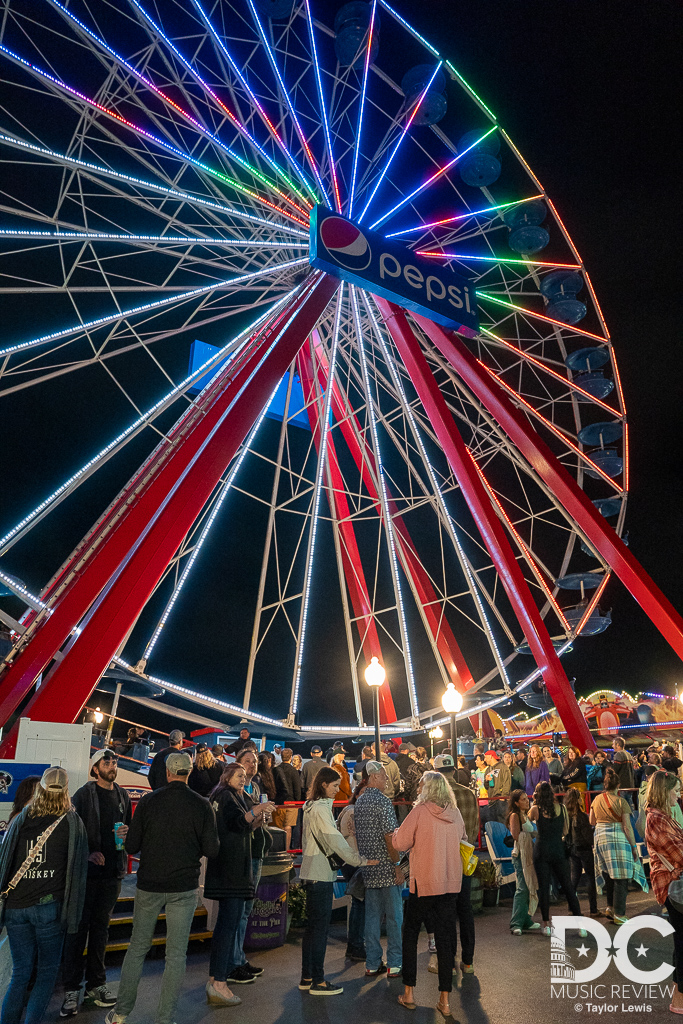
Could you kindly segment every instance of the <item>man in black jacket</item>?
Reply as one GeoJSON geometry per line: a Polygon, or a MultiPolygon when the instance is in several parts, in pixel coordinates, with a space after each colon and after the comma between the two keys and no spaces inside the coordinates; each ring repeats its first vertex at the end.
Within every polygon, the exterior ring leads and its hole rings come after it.
{"type": "Polygon", "coordinates": [[[209,802],[186,786],[193,763],[188,753],[173,751],[166,760],[167,786],[146,795],[139,802],[126,839],[126,850],[131,854],[140,854],[131,941],[123,962],[116,1006],[106,1017],[106,1024],[121,1024],[133,1010],[145,958],[151,946],[153,933],[159,914],[165,910],[166,922],[166,958],[159,1003],[155,1020],[159,1024],[172,1024],[185,969],[187,945],[196,906],[201,856],[215,857],[220,849],[214,812],[209,802]]]}
{"type": "Polygon", "coordinates": [[[229,745],[225,746],[225,753],[235,755],[240,752],[247,743],[252,742],[250,738],[250,730],[244,726],[240,731],[238,739],[229,745]]]}
{"type": "Polygon", "coordinates": [[[121,882],[127,871],[127,857],[124,850],[116,848],[115,824],[120,823],[118,834],[121,840],[125,839],[131,820],[131,805],[128,793],[117,784],[117,757],[113,750],[103,749],[96,753],[91,762],[91,781],[76,791],[72,798],[74,807],[84,824],[88,839],[89,854],[84,906],[78,931],[65,937],[62,970],[65,996],[59,1016],[68,1017],[77,1015],[81,985],[85,968],[85,998],[98,1006],[112,1007],[117,999],[107,987],[104,961],[110,917],[120,892],[121,882]],[[87,961],[83,956],[87,944],[87,961]]]}
{"type": "Polygon", "coordinates": [[[148,778],[151,788],[155,791],[166,786],[167,782],[165,766],[166,760],[170,754],[181,749],[183,741],[184,735],[181,730],[173,729],[169,735],[169,746],[159,751],[155,756],[149,769],[148,778]]]}
{"type": "MultiPolygon", "coordinates": [[[[299,773],[291,764],[293,750],[285,747],[282,751],[282,762],[273,769],[276,787],[276,802],[279,806],[287,801],[301,801],[301,784],[299,773]]],[[[273,816],[273,826],[284,829],[286,834],[286,851],[291,847],[292,828],[296,825],[299,808],[290,808],[278,807],[273,816]]]]}

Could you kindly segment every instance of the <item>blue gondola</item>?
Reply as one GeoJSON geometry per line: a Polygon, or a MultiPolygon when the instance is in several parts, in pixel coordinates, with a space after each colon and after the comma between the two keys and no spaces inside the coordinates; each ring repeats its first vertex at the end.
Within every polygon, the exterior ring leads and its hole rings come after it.
{"type": "Polygon", "coordinates": [[[550,317],[567,324],[576,324],[586,316],[587,308],[585,304],[576,298],[583,285],[583,276],[575,271],[556,270],[546,275],[541,282],[541,292],[547,303],[546,313],[550,317]]]}
{"type": "Polygon", "coordinates": [[[447,110],[446,77],[440,69],[434,74],[435,69],[433,65],[423,64],[412,68],[403,76],[401,87],[406,97],[406,109],[411,112],[428,84],[429,88],[424,96],[417,112],[413,120],[413,125],[424,126],[438,123],[444,116],[447,110]]]}
{"type": "Polygon", "coordinates": [[[557,586],[563,589],[580,590],[583,584],[583,589],[597,589],[604,577],[604,573],[598,573],[579,572],[566,575],[557,579],[555,582],[557,586]]]}
{"type": "Polygon", "coordinates": [[[598,446],[603,447],[620,439],[623,433],[623,425],[621,421],[605,421],[588,425],[579,432],[578,437],[581,444],[589,446],[598,446]]]}
{"type": "MultiPolygon", "coordinates": [[[[336,35],[334,45],[337,58],[340,64],[345,67],[352,66],[354,70],[363,70],[365,62],[365,41],[372,14],[371,4],[355,0],[346,4],[337,12],[334,26],[336,35]]],[[[380,19],[379,10],[376,10],[370,57],[371,64],[376,58],[379,50],[379,37],[380,19]]]]}
{"type": "MultiPolygon", "coordinates": [[[[590,453],[590,458],[605,474],[611,478],[615,478],[622,472],[623,464],[623,460],[618,454],[616,449],[610,448],[604,448],[590,453]]],[[[589,467],[585,467],[585,473],[589,476],[596,479],[600,479],[600,474],[589,467]]]]}
{"type": "Polygon", "coordinates": [[[539,200],[533,200],[514,207],[503,215],[503,220],[510,229],[508,244],[513,251],[528,255],[540,251],[548,245],[550,238],[549,232],[542,225],[546,217],[547,211],[544,201],[539,200]]]}
{"type": "MultiPolygon", "coordinates": [[[[597,635],[605,631],[611,624],[611,610],[602,614],[597,606],[591,613],[586,622],[582,630],[580,635],[585,636],[597,635]]],[[[586,604],[580,604],[578,605],[564,608],[563,612],[571,628],[574,629],[578,626],[585,614],[586,610],[586,604]]]]}
{"type": "MultiPolygon", "coordinates": [[[[611,393],[614,388],[614,383],[611,379],[605,378],[602,370],[586,373],[575,374],[573,382],[593,397],[603,400],[611,393]]],[[[589,402],[590,400],[578,394],[578,401],[589,402]]]]}
{"type": "Polygon", "coordinates": [[[609,362],[609,352],[606,346],[589,346],[577,350],[566,357],[565,364],[573,373],[598,370],[609,362]]]}
{"type": "MultiPolygon", "coordinates": [[[[475,147],[469,151],[459,164],[460,177],[466,184],[476,187],[485,187],[495,182],[501,174],[501,163],[497,155],[500,149],[500,141],[497,134],[493,133],[485,138],[475,147]]],[[[458,151],[462,152],[472,145],[483,134],[483,130],[475,130],[467,133],[461,137],[458,143],[458,151]]]]}
{"type": "Polygon", "coordinates": [[[620,512],[622,499],[619,497],[614,497],[612,498],[598,499],[593,501],[593,503],[600,513],[605,517],[610,517],[616,515],[620,512]]]}

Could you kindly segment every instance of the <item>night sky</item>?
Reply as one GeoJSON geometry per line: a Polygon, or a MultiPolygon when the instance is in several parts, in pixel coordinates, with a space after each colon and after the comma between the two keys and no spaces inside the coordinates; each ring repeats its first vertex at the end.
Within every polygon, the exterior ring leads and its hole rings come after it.
{"type": "MultiPolygon", "coordinates": [[[[547,189],[586,264],[612,335],[621,374],[630,429],[632,472],[626,527],[632,552],[678,609],[682,607],[683,485],[681,477],[680,268],[674,251],[679,167],[675,155],[679,145],[673,69],[680,26],[676,5],[670,3],[624,4],[579,0],[563,3],[481,2],[469,5],[431,1],[395,5],[449,57],[490,106],[547,189]]],[[[111,437],[111,428],[84,438],[82,450],[71,440],[88,413],[88,389],[72,393],[64,387],[58,409],[27,400],[14,402],[3,428],[4,441],[0,456],[5,485],[0,526],[12,525],[26,508],[111,437]],[[59,446],[60,430],[68,442],[59,446]]],[[[612,608],[613,624],[602,636],[581,639],[562,663],[582,694],[603,687],[671,693],[683,680],[680,662],[619,581],[613,578],[600,604],[612,608]]],[[[220,549],[209,550],[209,577],[187,589],[188,606],[176,612],[172,639],[166,638],[150,671],[230,700],[241,700],[243,682],[226,669],[223,642],[231,643],[229,622],[240,596],[222,593],[220,549]]],[[[80,489],[77,507],[61,510],[54,526],[36,531],[35,546],[21,544],[1,565],[38,589],[143,457],[147,445],[133,442],[109,473],[106,484],[90,483],[80,489]]],[[[301,721],[354,720],[350,696],[323,667],[346,657],[345,641],[340,629],[330,638],[315,637],[323,688],[303,698],[301,721]]],[[[241,575],[255,580],[261,557],[251,544],[253,523],[236,523],[231,542],[239,553],[241,575]]],[[[438,678],[421,697],[424,708],[438,702],[438,678]]],[[[128,422],[128,412],[112,398],[112,423],[128,422]]],[[[254,709],[273,714],[265,689],[254,701],[254,709]]],[[[15,615],[21,609],[9,598],[2,605],[15,615]]],[[[529,658],[514,679],[532,667],[529,658]]]]}

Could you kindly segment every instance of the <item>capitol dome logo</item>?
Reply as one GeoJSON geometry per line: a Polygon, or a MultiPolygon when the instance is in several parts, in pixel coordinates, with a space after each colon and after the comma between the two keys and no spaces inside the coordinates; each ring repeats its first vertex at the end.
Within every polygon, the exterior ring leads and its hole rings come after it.
{"type": "Polygon", "coordinates": [[[320,238],[327,251],[333,256],[337,263],[348,270],[359,271],[366,269],[370,264],[372,255],[369,243],[361,231],[354,225],[341,217],[332,215],[325,218],[320,226],[320,238]]]}

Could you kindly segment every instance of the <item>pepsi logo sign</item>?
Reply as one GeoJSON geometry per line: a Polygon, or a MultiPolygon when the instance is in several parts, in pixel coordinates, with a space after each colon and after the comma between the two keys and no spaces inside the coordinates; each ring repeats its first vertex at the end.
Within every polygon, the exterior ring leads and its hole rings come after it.
{"type": "Polygon", "coordinates": [[[372,252],[366,237],[356,225],[338,215],[333,215],[324,218],[320,224],[320,238],[326,250],[342,266],[350,270],[359,271],[366,269],[370,264],[372,257],[372,252]]]}
{"type": "Polygon", "coordinates": [[[474,283],[456,272],[449,266],[437,266],[434,261],[422,259],[404,245],[369,229],[362,229],[350,220],[320,204],[311,211],[310,262],[311,266],[419,313],[444,326],[458,331],[466,336],[475,337],[478,331],[477,303],[474,283]]]}

